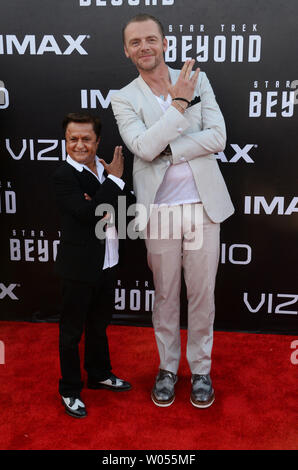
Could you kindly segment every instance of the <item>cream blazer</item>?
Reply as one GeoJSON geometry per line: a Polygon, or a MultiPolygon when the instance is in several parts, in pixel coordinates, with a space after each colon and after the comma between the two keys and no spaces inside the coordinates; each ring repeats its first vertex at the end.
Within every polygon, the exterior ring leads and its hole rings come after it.
{"type": "MultiPolygon", "coordinates": [[[[224,150],[226,143],[226,131],[224,119],[217,103],[211,86],[205,73],[200,71],[194,97],[200,97],[200,102],[191,106],[182,114],[172,106],[163,112],[152,91],[140,75],[134,80],[119,91],[113,94],[111,100],[112,107],[123,142],[134,155],[133,174],[134,191],[138,202],[144,205],[149,216],[150,212],[150,206],[154,204],[155,196],[169,165],[184,162],[189,162],[201,200],[208,215],[213,222],[221,222],[230,216],[234,211],[233,205],[214,153],[224,150]],[[173,156],[159,156],[169,144],[173,156]]],[[[172,84],[175,84],[181,70],[169,69],[172,84]]]]}

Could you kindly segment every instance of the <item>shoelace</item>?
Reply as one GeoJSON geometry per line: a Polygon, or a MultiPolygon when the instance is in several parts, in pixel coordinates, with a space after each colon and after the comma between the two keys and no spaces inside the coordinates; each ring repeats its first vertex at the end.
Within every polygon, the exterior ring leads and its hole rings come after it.
{"type": "Polygon", "coordinates": [[[163,372],[163,371],[159,373],[158,379],[161,380],[162,380],[167,377],[171,379],[173,381],[175,381],[175,375],[170,372],[163,372]]]}
{"type": "Polygon", "coordinates": [[[198,382],[196,381],[201,381],[205,384],[209,384],[208,377],[207,379],[206,375],[199,375],[195,374],[194,376],[193,374],[193,383],[198,382]]]}

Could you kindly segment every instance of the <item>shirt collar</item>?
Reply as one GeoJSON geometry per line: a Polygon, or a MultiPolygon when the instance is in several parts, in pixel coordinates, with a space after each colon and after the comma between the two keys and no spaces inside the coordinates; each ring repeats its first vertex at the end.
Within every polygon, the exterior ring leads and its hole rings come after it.
{"type": "MultiPolygon", "coordinates": [[[[68,155],[67,154],[66,162],[73,166],[77,171],[82,172],[84,168],[85,169],[88,171],[89,171],[96,176],[87,166],[78,162],[74,160],[68,155]]],[[[95,157],[97,169],[98,177],[99,180],[101,180],[104,170],[104,168],[102,164],[99,160],[98,156],[96,155],[95,157]]]]}

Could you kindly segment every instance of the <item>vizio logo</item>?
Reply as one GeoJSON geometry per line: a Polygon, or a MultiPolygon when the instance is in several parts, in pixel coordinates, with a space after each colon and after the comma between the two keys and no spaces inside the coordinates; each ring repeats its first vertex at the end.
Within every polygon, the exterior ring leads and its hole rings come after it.
{"type": "Polygon", "coordinates": [[[256,301],[257,302],[249,300],[247,292],[243,292],[243,299],[244,303],[248,309],[252,313],[256,313],[262,310],[268,313],[294,315],[298,314],[297,308],[298,302],[298,294],[284,294],[280,293],[276,294],[270,293],[261,293],[261,297],[256,301]],[[280,298],[286,300],[285,302],[280,302],[280,298]],[[291,307],[291,309],[288,308],[290,306],[295,306],[295,308],[291,307]]]}

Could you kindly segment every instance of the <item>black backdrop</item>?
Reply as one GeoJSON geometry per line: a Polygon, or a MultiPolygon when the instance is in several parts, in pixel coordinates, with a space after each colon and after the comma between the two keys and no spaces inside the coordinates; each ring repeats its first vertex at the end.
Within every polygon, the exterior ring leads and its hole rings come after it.
{"type": "MultiPolygon", "coordinates": [[[[65,157],[65,145],[61,125],[64,113],[85,109],[98,114],[104,123],[99,155],[110,161],[114,146],[121,143],[110,105],[110,95],[136,77],[136,71],[123,54],[121,35],[122,24],[130,17],[141,12],[153,14],[163,22],[169,42],[166,60],[171,67],[179,68],[186,58],[194,58],[210,80],[226,120],[228,139],[225,151],[216,155],[236,208],[236,213],[221,226],[221,256],[216,288],[216,329],[288,333],[297,332],[298,297],[297,280],[297,232],[298,224],[297,169],[297,104],[298,99],[297,40],[298,5],[296,0],[109,0],[0,0],[0,157],[1,172],[0,181],[1,257],[0,304],[1,320],[55,321],[59,312],[59,284],[53,272],[54,259],[59,239],[59,224],[50,191],[49,176],[65,157]]],[[[151,313],[154,291],[143,242],[127,240],[123,262],[115,289],[114,323],[142,325],[151,325],[151,313]]],[[[186,301],[184,288],[181,303],[181,325],[186,326],[186,301]]],[[[131,172],[132,156],[125,150],[127,175],[131,172]]]]}

